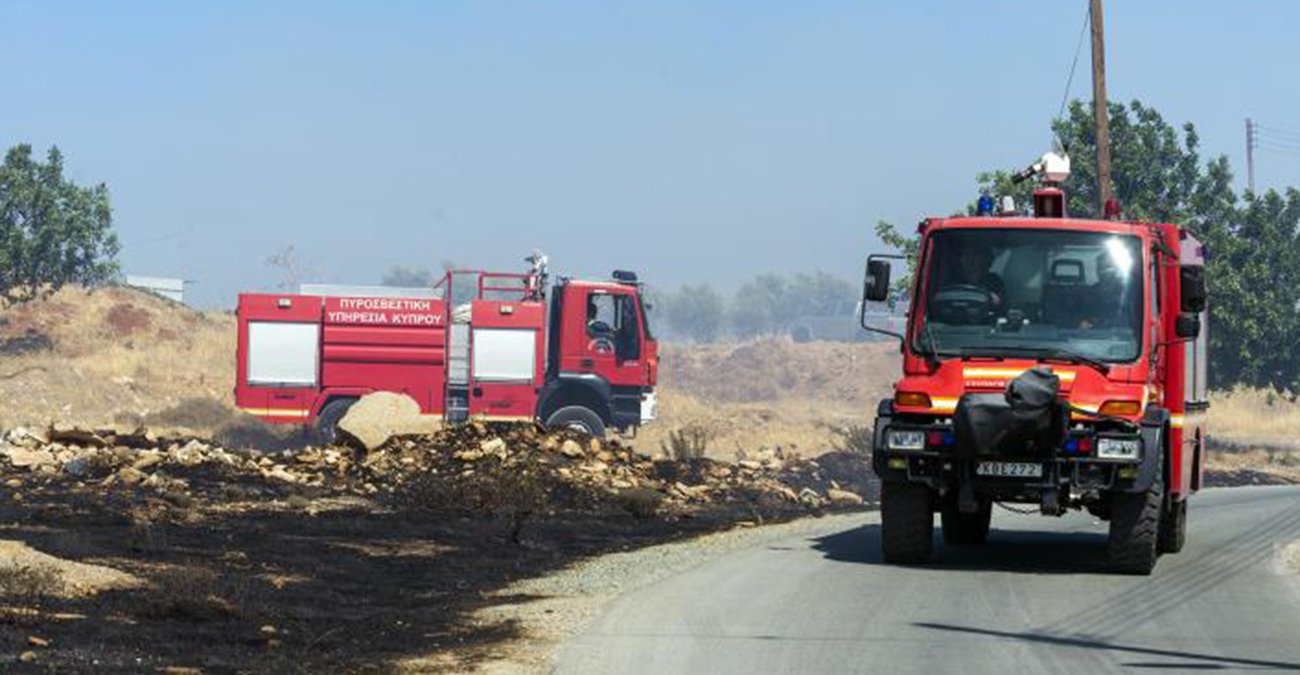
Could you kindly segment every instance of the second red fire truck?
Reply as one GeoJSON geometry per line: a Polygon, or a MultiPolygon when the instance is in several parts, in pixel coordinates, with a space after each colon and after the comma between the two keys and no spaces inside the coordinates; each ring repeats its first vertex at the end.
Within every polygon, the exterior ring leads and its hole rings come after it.
{"type": "Polygon", "coordinates": [[[418,403],[422,412],[453,423],[474,419],[490,421],[537,421],[548,427],[573,428],[599,437],[611,429],[628,432],[655,417],[658,348],[648,323],[640,286],[634,272],[616,271],[611,281],[586,281],[561,278],[550,288],[544,255],[531,256],[532,269],[522,274],[453,269],[431,290],[402,293],[376,290],[289,294],[243,294],[239,297],[236,402],[239,408],[269,422],[311,425],[323,441],[333,441],[336,426],[354,402],[377,390],[405,393],[418,403]]]}

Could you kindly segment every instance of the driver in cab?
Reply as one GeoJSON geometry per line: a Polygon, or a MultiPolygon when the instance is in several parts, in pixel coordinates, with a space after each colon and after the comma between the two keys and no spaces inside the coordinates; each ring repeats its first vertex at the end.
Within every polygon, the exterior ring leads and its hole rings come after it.
{"type": "Polygon", "coordinates": [[[608,322],[601,318],[601,308],[597,301],[602,297],[593,295],[589,298],[587,306],[587,329],[588,335],[591,339],[588,346],[590,350],[598,354],[612,353],[614,349],[613,340],[613,331],[608,322]]]}
{"type": "Polygon", "coordinates": [[[1001,278],[990,269],[994,257],[988,247],[972,243],[967,243],[958,249],[956,265],[948,269],[944,282],[931,299],[937,309],[942,305],[946,311],[939,312],[947,315],[948,320],[955,323],[978,324],[988,323],[1002,309],[1005,296],[1005,287],[1001,278]],[[984,296],[977,299],[970,297],[972,293],[984,296]]]}

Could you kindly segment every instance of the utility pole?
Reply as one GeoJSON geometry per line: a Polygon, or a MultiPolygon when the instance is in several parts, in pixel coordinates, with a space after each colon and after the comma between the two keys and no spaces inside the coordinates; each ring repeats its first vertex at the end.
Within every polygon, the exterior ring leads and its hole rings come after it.
{"type": "Polygon", "coordinates": [[[1246,122],[1246,160],[1248,175],[1248,188],[1250,192],[1255,193],[1255,179],[1253,151],[1257,141],[1257,131],[1255,126],[1251,119],[1247,117],[1246,122]]]}
{"type": "Polygon", "coordinates": [[[1090,17],[1092,44],[1093,88],[1097,165],[1097,176],[1100,199],[1099,213],[1105,213],[1107,203],[1113,196],[1111,177],[1111,164],[1107,100],[1106,96],[1104,42],[1102,0],[1091,0],[1090,17]]]}

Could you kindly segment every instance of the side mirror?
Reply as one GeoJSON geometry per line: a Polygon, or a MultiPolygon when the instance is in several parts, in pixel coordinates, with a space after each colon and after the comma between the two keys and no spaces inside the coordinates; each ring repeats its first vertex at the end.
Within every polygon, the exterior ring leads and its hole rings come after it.
{"type": "Polygon", "coordinates": [[[863,296],[866,301],[883,302],[889,298],[891,265],[887,260],[871,259],[868,261],[864,286],[863,296]]]}
{"type": "Polygon", "coordinates": [[[1187,339],[1195,339],[1199,336],[1201,324],[1200,316],[1195,313],[1180,313],[1176,319],[1175,324],[1175,333],[1177,337],[1187,339]]]}
{"type": "Polygon", "coordinates": [[[1205,310],[1207,298],[1207,292],[1203,266],[1195,266],[1185,265],[1180,267],[1180,308],[1182,312],[1198,313],[1205,310]]]}

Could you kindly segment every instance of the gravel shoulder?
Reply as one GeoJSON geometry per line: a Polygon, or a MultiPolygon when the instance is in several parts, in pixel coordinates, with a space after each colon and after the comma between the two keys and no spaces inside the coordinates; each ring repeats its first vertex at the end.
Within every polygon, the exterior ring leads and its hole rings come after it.
{"type": "Polygon", "coordinates": [[[404,663],[407,672],[438,672],[487,673],[492,675],[545,673],[552,671],[560,644],[583,630],[614,599],[730,553],[793,537],[817,537],[878,521],[878,511],[863,511],[804,518],[771,525],[744,524],[732,529],[675,542],[606,555],[586,560],[541,577],[522,580],[494,594],[499,599],[518,599],[493,605],[477,612],[470,620],[485,625],[515,624],[519,637],[486,653],[470,650],[456,650],[404,663]]]}

